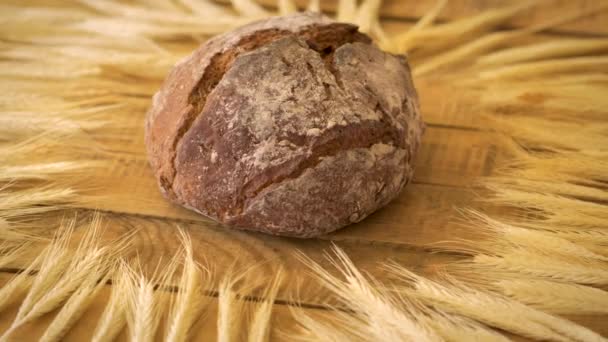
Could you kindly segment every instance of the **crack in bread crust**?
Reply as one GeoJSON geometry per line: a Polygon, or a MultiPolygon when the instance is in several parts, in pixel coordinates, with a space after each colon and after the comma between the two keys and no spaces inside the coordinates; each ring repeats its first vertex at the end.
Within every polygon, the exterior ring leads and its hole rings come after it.
{"type": "MultiPolygon", "coordinates": [[[[298,163],[296,169],[288,174],[270,178],[261,184],[254,178],[245,184],[240,195],[242,204],[230,215],[237,215],[241,213],[249,201],[269,186],[296,178],[308,169],[313,168],[321,162],[322,158],[332,156],[341,151],[362,148],[370,148],[377,143],[383,143],[402,148],[405,142],[399,138],[399,133],[396,128],[388,123],[388,115],[378,102],[374,110],[381,113],[381,119],[377,121],[367,121],[342,127],[333,128],[325,133],[323,137],[332,136],[326,142],[313,147],[311,155],[298,163]]],[[[343,88],[339,74],[334,65],[334,53],[337,49],[351,41],[340,41],[339,43],[318,45],[313,48],[325,62],[326,68],[333,76],[339,87],[343,88]]],[[[275,168],[280,169],[284,165],[280,165],[266,170],[265,176],[275,173],[275,168]]],[[[303,137],[290,137],[290,141],[303,137]]],[[[311,65],[307,63],[310,72],[311,65]]],[[[372,94],[372,89],[366,88],[372,94]]],[[[284,64],[290,64],[286,60],[284,64]]]]}

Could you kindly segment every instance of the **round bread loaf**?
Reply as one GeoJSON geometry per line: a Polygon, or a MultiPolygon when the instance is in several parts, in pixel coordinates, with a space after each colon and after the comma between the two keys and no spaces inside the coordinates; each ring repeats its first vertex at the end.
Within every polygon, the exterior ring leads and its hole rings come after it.
{"type": "Polygon", "coordinates": [[[146,119],[146,144],[150,163],[164,195],[172,201],[230,226],[286,236],[311,237],[330,232],[361,220],[396,197],[413,176],[413,162],[423,130],[416,93],[405,57],[382,52],[353,25],[334,22],[321,15],[306,13],[283,17],[277,17],[251,24],[211,39],[175,66],[154,98],[146,119]]]}

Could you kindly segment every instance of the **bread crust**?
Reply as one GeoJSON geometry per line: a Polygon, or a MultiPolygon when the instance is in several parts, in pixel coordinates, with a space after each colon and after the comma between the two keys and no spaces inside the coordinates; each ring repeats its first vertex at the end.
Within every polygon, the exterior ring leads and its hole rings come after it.
{"type": "Polygon", "coordinates": [[[279,235],[309,237],[327,233],[362,219],[394,198],[413,175],[413,162],[423,130],[416,94],[405,57],[383,53],[352,25],[335,23],[323,16],[308,13],[285,17],[278,17],[249,25],[210,40],[175,66],[154,98],[146,119],[146,143],[149,159],[163,193],[170,200],[231,226],[279,235]]]}

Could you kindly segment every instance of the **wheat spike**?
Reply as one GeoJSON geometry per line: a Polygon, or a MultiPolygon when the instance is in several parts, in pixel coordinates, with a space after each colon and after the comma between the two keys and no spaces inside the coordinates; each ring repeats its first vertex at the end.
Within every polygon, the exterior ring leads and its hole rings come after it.
{"type": "Polygon", "coordinates": [[[602,290],[587,286],[550,281],[538,279],[507,279],[498,281],[496,285],[504,293],[510,297],[522,302],[546,311],[562,314],[604,314],[608,313],[608,293],[602,290]]]}
{"type": "Polygon", "coordinates": [[[101,269],[97,268],[92,271],[71,296],[62,307],[60,311],[47,328],[40,340],[46,342],[57,341],[61,341],[66,332],[73,326],[82,315],[104,285],[108,279],[107,274],[104,276],[101,269]],[[101,280],[98,276],[102,276],[101,280]]]}
{"type": "Polygon", "coordinates": [[[272,327],[271,320],[272,311],[277,294],[284,277],[284,272],[281,267],[274,276],[274,278],[263,295],[263,298],[257,309],[254,313],[253,320],[250,325],[248,333],[248,341],[253,342],[260,342],[269,341],[270,333],[270,328],[272,327]]]}
{"type": "MultiPolygon", "coordinates": [[[[75,251],[70,250],[68,244],[71,238],[74,227],[74,220],[59,230],[56,238],[42,254],[43,258],[39,262],[40,266],[27,295],[21,305],[13,323],[2,337],[7,338],[19,327],[62,305],[62,309],[48,328],[43,337],[46,340],[58,340],[79,317],[102,285],[98,281],[104,278],[110,266],[108,258],[116,255],[127,246],[123,243],[117,243],[112,246],[113,250],[107,247],[99,247],[97,241],[99,237],[100,215],[95,215],[87,227],[87,231],[80,241],[75,251]]],[[[33,265],[39,264],[35,261],[33,265]]]]}
{"type": "Polygon", "coordinates": [[[17,191],[5,192],[0,195],[0,208],[3,208],[3,216],[7,218],[16,217],[22,217],[28,215],[46,212],[56,210],[58,206],[53,206],[54,204],[67,203],[72,202],[75,198],[75,191],[68,188],[49,188],[27,189],[17,191]]]}
{"type": "Polygon", "coordinates": [[[320,266],[304,256],[300,256],[301,260],[309,267],[324,285],[339,299],[341,304],[356,312],[356,316],[342,315],[342,319],[352,322],[345,324],[353,331],[348,331],[356,336],[365,336],[373,340],[429,341],[442,341],[441,337],[412,314],[415,309],[411,303],[399,302],[394,298],[372,286],[368,281],[357,269],[341,249],[334,247],[333,251],[337,258],[329,257],[330,261],[340,272],[344,280],[338,278],[332,275],[320,266]]]}
{"type": "Polygon", "coordinates": [[[473,320],[462,317],[449,314],[435,310],[425,310],[426,316],[425,320],[429,326],[433,328],[439,335],[447,341],[486,341],[503,342],[510,341],[507,337],[480,324],[473,320]]]}
{"type": "Polygon", "coordinates": [[[318,313],[315,316],[311,315],[305,310],[300,307],[290,307],[290,312],[297,324],[297,330],[292,332],[282,332],[286,339],[291,339],[295,341],[318,341],[322,340],[334,342],[359,341],[364,341],[366,337],[356,335],[358,328],[359,330],[362,325],[352,326],[353,323],[360,323],[354,314],[348,318],[346,313],[338,311],[333,311],[318,313]]]}
{"type": "Polygon", "coordinates": [[[55,162],[35,164],[9,166],[0,168],[0,182],[7,181],[32,180],[40,180],[51,179],[60,175],[76,175],[90,171],[90,169],[97,164],[93,161],[64,161],[60,162],[55,162]]]}
{"type": "Polygon", "coordinates": [[[536,339],[563,341],[575,340],[580,341],[601,341],[602,337],[588,329],[566,320],[543,312],[524,305],[519,302],[505,298],[496,294],[492,294],[466,287],[462,284],[448,285],[442,285],[438,283],[421,277],[397,265],[389,265],[389,269],[407,283],[412,283],[412,288],[401,289],[405,294],[419,298],[423,301],[431,303],[442,310],[474,319],[489,325],[536,339]]]}
{"type": "Polygon", "coordinates": [[[217,340],[220,342],[230,342],[239,339],[240,333],[243,330],[242,325],[242,313],[244,306],[244,300],[240,298],[235,289],[236,283],[241,279],[237,278],[231,278],[231,276],[226,276],[220,283],[218,289],[218,318],[217,322],[218,332],[218,336],[217,340]]]}
{"type": "Polygon", "coordinates": [[[594,253],[579,245],[557,236],[549,231],[544,231],[528,229],[519,227],[493,219],[486,215],[473,210],[465,211],[477,229],[486,231],[492,238],[481,244],[489,244],[487,250],[492,250],[493,254],[511,250],[515,248],[524,248],[531,251],[535,250],[540,253],[546,255],[561,255],[565,257],[587,258],[604,261],[608,261],[607,257],[594,253]]]}
{"type": "Polygon", "coordinates": [[[572,257],[567,258],[537,254],[522,250],[513,250],[498,256],[493,256],[481,254],[474,257],[473,261],[474,267],[478,267],[482,269],[497,270],[536,277],[546,278],[580,284],[599,285],[599,286],[608,284],[608,270],[604,264],[600,262],[594,262],[590,260],[583,260],[572,257]]]}
{"type": "Polygon", "coordinates": [[[416,76],[424,75],[444,66],[455,64],[464,60],[465,61],[472,56],[478,55],[495,47],[509,42],[521,36],[522,34],[518,32],[506,32],[504,33],[494,33],[483,36],[467,44],[465,44],[453,50],[431,58],[420,65],[414,68],[413,73],[416,76]]]}
{"type": "Polygon", "coordinates": [[[10,228],[4,228],[0,223],[0,238],[2,242],[0,245],[0,269],[8,266],[19,260],[27,259],[28,255],[33,248],[32,248],[37,238],[34,236],[31,237],[26,234],[19,234],[19,231],[15,232],[15,235],[11,234],[10,228]],[[2,230],[9,230],[8,235],[2,230]]]}
{"type": "Polygon", "coordinates": [[[162,269],[158,266],[155,274],[150,278],[146,277],[141,269],[137,270],[127,265],[123,265],[129,275],[129,280],[126,285],[129,302],[126,318],[127,316],[127,321],[130,339],[134,341],[154,341],[166,302],[166,296],[164,291],[155,291],[156,285],[161,286],[167,286],[174,275],[177,263],[182,253],[180,252],[175,255],[168,264],[162,269]]]}
{"type": "Polygon", "coordinates": [[[0,312],[1,312],[10,305],[14,303],[29,291],[33,283],[34,278],[31,273],[42,264],[47,259],[47,255],[50,255],[53,245],[47,245],[44,249],[24,270],[15,276],[6,284],[0,289],[0,312]]]}
{"type": "Polygon", "coordinates": [[[91,340],[95,342],[105,342],[114,341],[117,336],[127,323],[126,318],[126,312],[129,301],[130,278],[129,269],[125,267],[125,263],[118,263],[112,279],[111,294],[107,305],[96,327],[91,340]]]}
{"type": "Polygon", "coordinates": [[[194,324],[199,318],[205,307],[209,298],[203,292],[204,288],[205,272],[196,262],[193,255],[192,243],[189,236],[184,231],[180,229],[180,236],[183,248],[185,252],[180,279],[178,283],[178,291],[172,304],[171,312],[169,316],[168,331],[166,338],[167,341],[184,341],[188,339],[194,324]]]}
{"type": "Polygon", "coordinates": [[[68,225],[61,227],[55,239],[41,255],[39,269],[25,298],[19,308],[15,321],[19,321],[23,319],[40,300],[46,294],[50,291],[62,275],[69,265],[71,255],[67,252],[67,245],[74,227],[74,222],[70,222],[68,225]]]}

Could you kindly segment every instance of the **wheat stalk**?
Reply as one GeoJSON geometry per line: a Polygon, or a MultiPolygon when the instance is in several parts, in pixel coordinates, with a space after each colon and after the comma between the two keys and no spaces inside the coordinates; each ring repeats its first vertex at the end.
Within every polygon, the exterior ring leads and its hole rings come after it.
{"type": "Polygon", "coordinates": [[[233,7],[242,15],[252,17],[260,18],[269,16],[270,14],[254,1],[250,0],[231,0],[233,7]]]}
{"type": "Polygon", "coordinates": [[[481,66],[494,66],[511,64],[546,59],[544,58],[582,56],[603,51],[608,49],[608,40],[604,39],[560,39],[562,40],[543,42],[536,44],[503,49],[478,58],[476,63],[481,66]]]}
{"type": "Polygon", "coordinates": [[[488,10],[469,18],[457,20],[443,24],[437,25],[422,29],[418,29],[410,34],[396,39],[396,48],[403,52],[409,51],[419,47],[436,50],[447,45],[453,45],[457,43],[477,36],[488,31],[524,10],[529,8],[535,4],[535,2],[527,2],[513,5],[504,8],[488,10]]]}
{"type": "MultiPolygon", "coordinates": [[[[546,315],[519,302],[552,312],[603,313],[605,291],[576,283],[606,286],[606,236],[605,184],[608,172],[605,116],[605,39],[573,39],[529,45],[483,54],[509,41],[586,13],[577,11],[532,28],[493,34],[487,32],[536,3],[525,3],[489,11],[474,17],[431,26],[446,3],[442,0],[408,32],[388,39],[378,21],[379,1],[339,0],[337,17],[358,24],[390,51],[410,51],[422,64],[415,63],[417,72],[435,77],[441,67],[460,64],[459,74],[484,82],[466,84],[480,95],[478,110],[495,114],[505,106],[522,108],[518,115],[494,116],[490,127],[506,133],[524,147],[515,152],[513,167],[484,183],[493,192],[488,201],[523,209],[536,216],[501,219],[479,216],[473,228],[482,229],[488,241],[471,246],[469,252],[477,254],[468,266],[471,272],[486,272],[485,286],[509,296],[436,283],[397,269],[401,279],[397,284],[381,284],[357,270],[343,252],[337,251],[333,263],[341,272],[338,278],[317,265],[311,268],[342,305],[317,316],[295,309],[294,317],[300,326],[299,339],[360,340],[399,338],[419,340],[503,340],[479,322],[535,338],[562,340],[596,340],[598,336],[572,323],[546,315]],[[548,98],[538,105],[520,102],[526,94],[537,92],[548,98]],[[529,152],[530,147],[541,147],[548,153],[529,152]]],[[[81,5],[65,4],[55,7],[0,6],[0,20],[11,29],[0,32],[0,73],[7,82],[0,83],[0,159],[7,161],[0,168],[0,236],[5,264],[30,248],[20,243],[35,238],[28,225],[39,225],[34,216],[86,201],[76,180],[87,180],[89,167],[108,166],[123,157],[140,158],[141,150],[120,151],[123,135],[141,135],[140,118],[124,114],[145,111],[150,97],[178,57],[194,49],[200,39],[273,14],[252,0],[232,0],[232,5],[241,15],[206,1],[166,0],[126,3],[82,0],[81,5]],[[96,164],[87,160],[94,145],[96,164]]],[[[76,321],[99,287],[116,250],[97,246],[89,234],[74,252],[69,247],[69,224],[40,255],[0,290],[0,310],[26,295],[13,326],[4,336],[8,339],[17,327],[63,304],[44,339],[57,340],[76,321]],[[75,274],[72,280],[60,273],[65,270],[75,274]]],[[[112,340],[128,320],[130,337],[148,341],[157,336],[162,315],[168,311],[166,339],[179,340],[187,336],[206,303],[200,292],[202,269],[194,261],[188,237],[182,236],[184,246],[183,267],[172,306],[167,306],[165,287],[171,278],[177,261],[159,276],[145,277],[142,270],[121,266],[122,274],[114,274],[111,299],[95,331],[95,340],[112,340]]],[[[218,326],[220,340],[236,339],[244,328],[244,277],[226,277],[220,285],[218,326]]],[[[268,338],[273,299],[279,286],[277,279],[260,300],[248,330],[253,340],[268,338]]],[[[277,4],[281,13],[294,12],[295,6],[292,0],[282,0],[277,4]]],[[[309,8],[319,10],[319,1],[310,1],[309,8]]]]}

